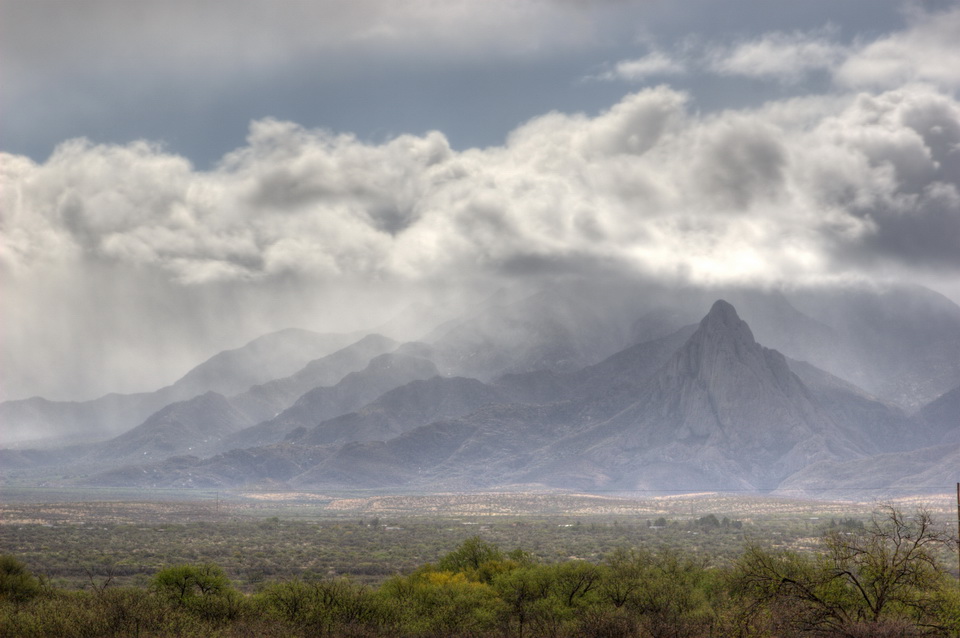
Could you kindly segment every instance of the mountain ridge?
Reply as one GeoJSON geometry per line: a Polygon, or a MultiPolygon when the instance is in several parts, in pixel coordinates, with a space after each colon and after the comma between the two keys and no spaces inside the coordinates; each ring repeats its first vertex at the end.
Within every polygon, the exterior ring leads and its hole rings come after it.
{"type": "MultiPolygon", "coordinates": [[[[618,325],[609,342],[622,346],[604,358],[568,371],[564,359],[540,354],[572,352],[581,346],[537,348],[565,335],[570,326],[591,324],[598,311],[575,303],[574,310],[535,334],[530,345],[502,354],[506,372],[486,380],[452,376],[451,353],[509,346],[535,325],[527,320],[510,324],[520,329],[505,339],[484,337],[461,351],[442,343],[452,332],[441,328],[425,341],[403,344],[372,334],[337,352],[309,362],[288,378],[274,379],[228,399],[222,396],[192,399],[210,411],[197,410],[190,436],[175,428],[189,425],[189,419],[163,419],[176,411],[167,404],[119,442],[139,440],[144,447],[120,450],[117,442],[96,444],[103,464],[131,462],[165,432],[178,431],[179,446],[153,446],[171,457],[104,471],[81,482],[146,481],[151,485],[240,485],[262,481],[300,487],[349,486],[349,482],[377,489],[494,488],[507,485],[541,485],[545,489],[620,491],[718,488],[765,491],[791,485],[817,485],[814,468],[856,462],[876,473],[883,467],[867,462],[882,455],[904,455],[903,459],[926,458],[916,450],[951,444],[956,425],[935,415],[951,413],[951,392],[944,393],[939,413],[934,400],[914,416],[830,372],[759,343],[751,326],[731,303],[718,298],[696,324],[668,330],[688,312],[649,312],[630,322],[626,312],[612,323],[597,322],[593,330],[618,325]],[[280,413],[243,430],[229,432],[239,420],[288,402],[280,413]],[[276,401],[251,410],[243,397],[276,391],[276,401]],[[289,403],[294,394],[317,380],[331,381],[363,361],[334,384],[311,388],[289,403]],[[522,367],[549,360],[548,368],[513,373],[511,359],[522,367]],[[654,339],[632,344],[626,334],[658,334],[654,339]]],[[[787,298],[757,294],[749,302],[784,332],[794,325],[829,342],[834,334],[791,306],[787,298]]],[[[562,294],[525,301],[501,297],[495,307],[550,309],[570,301],[562,294]]],[[[4,454],[19,470],[60,458],[61,452],[4,454]]],[[[949,311],[942,325],[952,327],[949,311]]]]}

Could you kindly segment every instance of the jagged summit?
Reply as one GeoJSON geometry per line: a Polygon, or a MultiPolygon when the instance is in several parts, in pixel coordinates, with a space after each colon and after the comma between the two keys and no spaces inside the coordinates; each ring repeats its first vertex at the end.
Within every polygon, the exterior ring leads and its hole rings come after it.
{"type": "Polygon", "coordinates": [[[677,353],[667,367],[661,382],[670,385],[677,381],[688,383],[696,381],[696,385],[718,395],[729,394],[729,385],[752,387],[756,384],[780,386],[781,391],[792,392],[793,380],[783,356],[758,344],[748,324],[739,317],[734,307],[724,300],[717,300],[691,337],[677,353]]]}
{"type": "Polygon", "coordinates": [[[748,344],[756,343],[752,332],[747,323],[741,319],[733,305],[722,299],[718,299],[712,306],[709,312],[701,321],[699,325],[699,332],[712,337],[718,334],[723,334],[748,344]]]}
{"type": "Polygon", "coordinates": [[[718,317],[725,320],[730,319],[736,321],[741,320],[732,304],[723,299],[717,299],[714,303],[708,313],[704,318],[704,320],[716,320],[718,317]]]}

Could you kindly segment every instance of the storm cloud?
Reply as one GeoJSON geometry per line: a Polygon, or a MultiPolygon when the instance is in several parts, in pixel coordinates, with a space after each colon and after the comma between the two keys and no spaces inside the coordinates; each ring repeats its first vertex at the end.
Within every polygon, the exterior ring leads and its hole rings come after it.
{"type": "MultiPolygon", "coordinates": [[[[795,87],[813,71],[830,73],[830,91],[781,97],[748,107],[702,111],[689,90],[663,85],[635,89],[596,113],[550,111],[517,125],[500,145],[456,150],[442,131],[397,135],[381,141],[270,117],[252,121],[245,142],[207,169],[151,141],[109,144],[82,139],[65,140],[44,160],[0,153],[0,266],[5,304],[3,351],[5,366],[18,372],[4,390],[11,397],[44,385],[60,396],[150,386],[195,362],[198,351],[214,352],[265,330],[293,325],[336,329],[379,321],[400,304],[398,292],[491,288],[502,282],[601,272],[698,284],[787,285],[839,280],[895,278],[934,283],[960,275],[960,113],[955,38],[960,29],[960,11],[914,16],[904,30],[866,42],[840,43],[830,29],[771,33],[679,53],[665,50],[611,64],[603,80],[633,82],[699,73],[737,75],[795,87]],[[143,372],[144,352],[155,369],[143,372]]],[[[401,36],[365,20],[366,36],[382,43],[401,36]]],[[[481,48],[490,31],[478,17],[477,32],[461,46],[481,48]]],[[[528,43],[552,47],[551,30],[542,27],[528,43]]],[[[450,31],[434,18],[426,34],[435,39],[450,31]]],[[[360,25],[354,15],[337,16],[345,24],[360,25]]],[[[398,28],[404,39],[417,30],[398,28]]]]}

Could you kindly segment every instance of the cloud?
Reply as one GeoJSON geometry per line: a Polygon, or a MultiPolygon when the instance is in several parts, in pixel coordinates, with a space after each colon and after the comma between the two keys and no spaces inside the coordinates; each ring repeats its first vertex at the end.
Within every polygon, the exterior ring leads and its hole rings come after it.
{"type": "MultiPolygon", "coordinates": [[[[556,57],[573,56],[604,41],[601,35],[628,30],[629,21],[612,22],[604,5],[542,0],[458,0],[454,2],[365,0],[304,2],[300,0],[235,0],[227,7],[220,1],[99,0],[53,3],[14,0],[0,3],[0,71],[3,77],[0,108],[4,115],[4,147],[42,160],[65,138],[87,135],[102,141],[128,141],[139,136],[161,139],[205,165],[236,144],[247,121],[273,114],[314,124],[332,125],[382,139],[388,132],[419,131],[443,124],[451,135],[469,136],[481,126],[467,124],[464,133],[450,126],[440,103],[477,88],[469,77],[484,69],[508,70],[520,74],[533,66],[549,66],[556,57]],[[444,99],[403,109],[383,105],[394,100],[415,102],[431,89],[444,99]]],[[[538,111],[531,108],[495,127],[494,142],[519,120],[538,111]]]]}
{"type": "Polygon", "coordinates": [[[684,63],[669,56],[661,51],[654,51],[640,58],[620,61],[615,64],[613,69],[591,77],[598,80],[611,81],[642,82],[652,77],[661,77],[681,75],[687,72],[684,63]]]}
{"type": "Polygon", "coordinates": [[[153,371],[185,370],[203,348],[232,346],[267,329],[293,325],[364,325],[350,314],[364,311],[368,320],[396,305],[401,292],[577,274],[593,278],[598,272],[708,284],[775,284],[896,275],[922,280],[927,273],[960,273],[960,162],[960,105],[954,97],[922,84],[870,95],[782,100],[758,108],[701,115],[690,109],[688,95],[663,86],[630,94],[599,115],[548,113],[519,126],[500,147],[454,151],[440,132],[400,136],[380,144],[273,119],[254,121],[246,143],[206,172],[152,144],[101,145],[79,140],[65,142],[42,164],[9,153],[0,159],[0,266],[5,304],[4,361],[50,384],[51,377],[108,380],[119,390],[160,384],[153,371]],[[159,351],[143,352],[142,335],[150,334],[159,351]],[[107,343],[125,353],[118,361],[107,356],[107,343]],[[37,356],[37,342],[57,354],[37,356]],[[148,371],[131,361],[155,361],[148,371]]]}
{"type": "Polygon", "coordinates": [[[313,73],[348,73],[371,56],[428,62],[442,52],[443,62],[452,58],[481,59],[491,56],[520,57],[580,47],[598,40],[602,13],[576,3],[497,0],[454,2],[413,0],[400,4],[386,0],[356,0],[346,3],[323,2],[236,0],[226,12],[218,0],[199,0],[188,3],[152,1],[94,0],[53,5],[13,0],[0,8],[0,45],[8,93],[49,82],[65,81],[77,73],[111,74],[136,70],[156,83],[158,75],[169,74],[221,78],[225,75],[258,73],[308,59],[313,73]]]}
{"type": "Polygon", "coordinates": [[[41,165],[17,156],[4,157],[2,265],[10,277],[30,277],[37,268],[76,268],[91,263],[156,270],[182,286],[266,280],[290,274],[322,281],[443,279],[465,272],[493,272],[521,259],[608,259],[639,270],[682,272],[694,280],[769,279],[788,277],[819,262],[811,277],[849,266],[844,255],[871,253],[875,259],[960,267],[960,256],[948,248],[957,227],[957,151],[960,146],[960,110],[954,98],[918,84],[872,96],[852,96],[845,100],[785,101],[758,109],[699,116],[688,111],[686,95],[663,86],[631,94],[600,115],[550,113],[516,128],[504,146],[456,152],[440,132],[396,138],[380,145],[272,119],[252,123],[247,145],[226,156],[213,171],[195,171],[186,160],[143,142],[119,146],[93,144],[80,140],[64,143],[41,165]],[[756,254],[754,271],[724,266],[733,255],[756,254]],[[804,256],[795,263],[781,248],[786,237],[804,256]]]}
{"type": "Polygon", "coordinates": [[[960,7],[941,12],[921,12],[913,14],[909,28],[865,44],[844,60],[835,73],[835,81],[842,86],[857,88],[889,88],[899,86],[907,82],[925,81],[955,90],[960,89],[960,49],[957,44],[960,33],[960,7]]]}
{"type": "MultiPolygon", "coordinates": [[[[42,162],[0,153],[0,283],[5,311],[0,347],[5,369],[18,370],[18,379],[4,381],[9,396],[43,384],[75,397],[99,388],[130,390],[155,387],[204,353],[231,346],[268,329],[295,325],[354,328],[373,324],[410,290],[447,290],[512,280],[604,272],[707,284],[777,284],[845,278],[899,277],[919,281],[955,281],[960,270],[960,112],[952,66],[941,62],[957,56],[947,44],[960,11],[915,18],[907,30],[870,42],[841,46],[825,31],[777,33],[711,51],[710,70],[792,82],[818,69],[836,69],[832,94],[777,99],[756,107],[698,112],[695,96],[663,85],[630,93],[600,113],[547,112],[516,127],[500,146],[455,150],[441,131],[399,136],[379,142],[269,117],[252,122],[245,143],[205,171],[156,143],[100,144],[80,139],[63,142],[42,162]]],[[[658,73],[694,72],[692,57],[655,52],[610,70],[618,79],[638,81],[658,73]]],[[[401,35],[376,30],[376,20],[343,33],[396,46],[401,35]]],[[[443,15],[422,23],[421,35],[446,19],[472,23],[450,2],[443,15]]],[[[336,25],[360,25],[346,8],[336,25]]],[[[481,24],[473,37],[502,37],[481,24]]]]}
{"type": "Polygon", "coordinates": [[[833,69],[847,54],[847,48],[835,41],[836,33],[829,29],[812,32],[776,32],[764,34],[758,38],[746,41],[730,46],[714,46],[707,54],[705,65],[710,71],[723,75],[735,75],[776,81],[785,84],[796,84],[811,72],[833,69]]]}
{"type": "Polygon", "coordinates": [[[960,32],[960,7],[941,11],[912,11],[906,28],[869,40],[857,38],[850,42],[842,42],[840,29],[831,25],[811,30],[771,31],[729,43],[715,37],[699,43],[690,39],[683,40],[676,51],[655,50],[642,58],[620,60],[609,70],[593,78],[610,81],[638,82],[651,77],[678,75],[697,72],[732,77],[744,77],[775,82],[788,86],[801,84],[813,74],[822,73],[841,89],[891,89],[913,82],[925,82],[954,90],[960,89],[960,50],[956,45],[960,32]]]}

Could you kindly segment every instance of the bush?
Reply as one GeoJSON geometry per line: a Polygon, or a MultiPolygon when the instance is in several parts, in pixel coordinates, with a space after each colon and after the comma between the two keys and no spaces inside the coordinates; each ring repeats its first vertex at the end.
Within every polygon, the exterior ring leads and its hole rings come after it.
{"type": "Polygon", "coordinates": [[[9,555],[0,555],[0,600],[8,601],[18,604],[29,600],[40,594],[41,588],[39,580],[28,571],[23,563],[9,555]]]}
{"type": "Polygon", "coordinates": [[[305,631],[310,634],[347,635],[367,633],[389,623],[392,617],[383,602],[366,588],[341,579],[315,582],[296,580],[270,584],[257,594],[256,601],[267,617],[277,619],[293,630],[305,631]]]}

